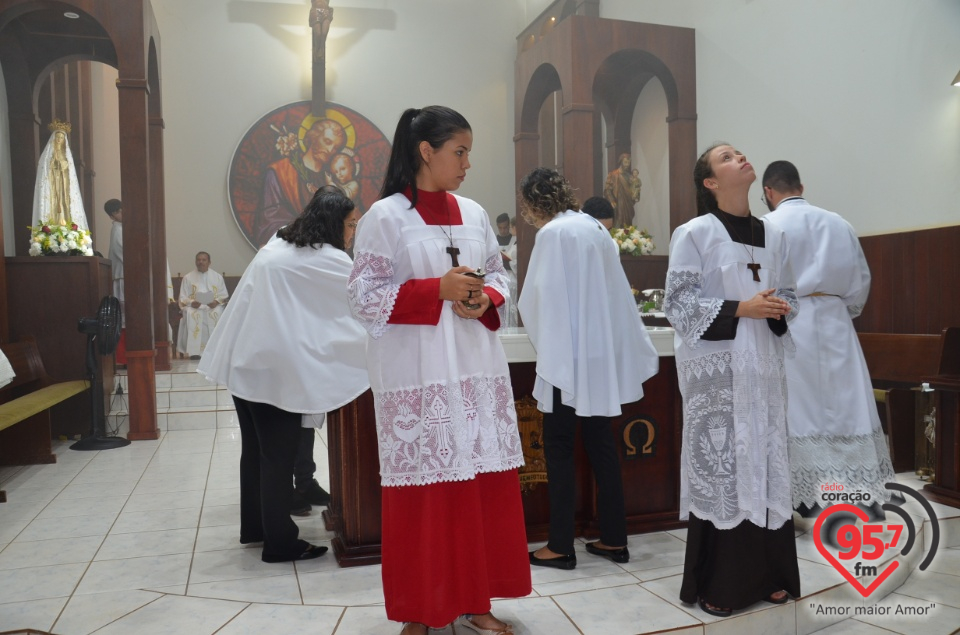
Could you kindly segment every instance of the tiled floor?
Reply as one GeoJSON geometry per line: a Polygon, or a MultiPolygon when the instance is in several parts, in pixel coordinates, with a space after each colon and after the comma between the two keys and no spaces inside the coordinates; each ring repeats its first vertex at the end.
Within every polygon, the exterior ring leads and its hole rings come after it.
{"type": "MultiPolygon", "coordinates": [[[[71,452],[67,443],[57,444],[58,462],[53,465],[0,468],[0,488],[8,490],[9,503],[0,504],[0,631],[31,628],[63,635],[116,634],[236,635],[245,633],[396,634],[400,626],[385,620],[379,566],[339,569],[330,555],[304,563],[265,564],[259,560],[259,546],[245,547],[238,543],[238,464],[241,441],[227,393],[207,385],[192,370],[196,363],[177,361],[175,372],[158,374],[158,407],[162,438],[102,452],[71,452]]],[[[619,565],[586,554],[578,544],[579,564],[575,571],[533,569],[534,592],[525,599],[494,601],[495,614],[516,624],[517,634],[590,635],[773,633],[876,635],[893,633],[933,635],[956,632],[960,624],[960,510],[934,504],[941,530],[939,552],[925,573],[915,570],[930,546],[931,527],[918,503],[906,505],[922,535],[901,568],[866,601],[815,550],[808,521],[798,523],[798,549],[804,598],[779,607],[762,603],[720,621],[678,601],[685,535],[683,530],[631,536],[631,563],[619,565]],[[901,614],[916,607],[927,613],[921,616],[901,614]]],[[[330,539],[317,512],[298,520],[303,538],[322,545],[330,539]]],[[[322,430],[316,448],[319,481],[327,486],[326,444],[322,430]]],[[[917,489],[922,485],[911,475],[901,475],[901,482],[917,489]]],[[[451,627],[434,633],[455,635],[451,627]]]]}

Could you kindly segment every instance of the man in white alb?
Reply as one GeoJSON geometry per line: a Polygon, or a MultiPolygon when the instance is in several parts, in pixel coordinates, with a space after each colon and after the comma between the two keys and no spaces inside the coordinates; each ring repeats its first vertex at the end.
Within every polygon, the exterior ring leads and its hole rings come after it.
{"type": "Polygon", "coordinates": [[[183,316],[179,331],[177,346],[178,351],[193,358],[201,354],[223,310],[229,296],[223,276],[219,273],[210,269],[211,259],[209,253],[200,251],[195,257],[196,270],[185,275],[181,283],[179,301],[183,316]]]}
{"type": "Polygon", "coordinates": [[[871,275],[855,231],[840,215],[810,205],[802,196],[804,190],[796,167],[788,161],[775,161],[766,168],[762,182],[766,206],[772,211],[763,218],[783,231],[789,244],[789,260],[797,279],[800,312],[790,325],[797,350],[796,355],[785,359],[788,390],[787,422],[794,508],[804,516],[814,515],[824,506],[822,486],[840,484],[847,493],[869,493],[874,515],[883,516],[879,506],[891,500],[891,493],[884,485],[895,480],[891,461],[877,411],[868,370],[852,321],[861,313],[869,294],[871,275]]]}

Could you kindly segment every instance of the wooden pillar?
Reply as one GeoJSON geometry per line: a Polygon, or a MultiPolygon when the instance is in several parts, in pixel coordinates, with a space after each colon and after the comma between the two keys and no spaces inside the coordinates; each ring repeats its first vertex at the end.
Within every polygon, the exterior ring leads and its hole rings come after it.
{"type": "Polygon", "coordinates": [[[696,197],[695,188],[691,186],[693,179],[693,170],[697,157],[689,152],[689,148],[695,148],[697,143],[696,132],[697,117],[694,113],[692,116],[668,118],[669,186],[670,216],[670,232],[696,216],[696,197]]]}
{"type": "Polygon", "coordinates": [[[166,264],[165,211],[163,169],[164,167],[162,142],[164,125],[162,117],[152,115],[149,121],[150,175],[150,211],[151,227],[150,231],[152,260],[154,342],[156,351],[155,370],[166,371],[171,370],[171,360],[167,288],[170,283],[166,264]]]}
{"type": "Polygon", "coordinates": [[[124,263],[126,318],[126,336],[128,365],[130,429],[128,438],[132,440],[157,439],[159,435],[156,416],[155,359],[150,242],[151,219],[150,206],[150,189],[151,171],[149,165],[150,149],[148,119],[148,87],[145,77],[120,77],[117,81],[119,108],[121,179],[121,197],[124,202],[124,263]],[[144,288],[140,288],[132,281],[144,281],[144,288]]]}
{"type": "MultiPolygon", "coordinates": [[[[515,179],[516,185],[530,171],[538,166],[540,135],[535,132],[522,132],[514,135],[515,153],[515,179]]],[[[525,277],[525,270],[535,240],[536,230],[525,222],[521,220],[519,202],[516,209],[517,221],[517,244],[518,256],[516,261],[513,265],[518,281],[518,295],[525,277]]]]}
{"type": "Polygon", "coordinates": [[[595,148],[594,131],[594,107],[592,103],[564,105],[562,118],[563,136],[563,175],[575,189],[578,199],[582,201],[593,195],[594,171],[594,153],[588,149],[595,148]]]}

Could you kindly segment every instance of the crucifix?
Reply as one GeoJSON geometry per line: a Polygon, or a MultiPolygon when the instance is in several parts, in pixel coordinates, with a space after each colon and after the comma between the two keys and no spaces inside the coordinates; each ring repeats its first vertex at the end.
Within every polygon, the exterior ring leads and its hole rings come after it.
{"type": "Polygon", "coordinates": [[[458,261],[458,255],[460,252],[459,248],[455,247],[452,243],[444,250],[451,256],[452,267],[459,267],[460,265],[458,261]]]}
{"type": "Polygon", "coordinates": [[[759,276],[759,271],[761,267],[760,263],[752,262],[746,265],[748,269],[752,271],[753,275],[753,280],[758,282],[762,281],[759,276]]]}
{"type": "Polygon", "coordinates": [[[313,32],[312,59],[312,114],[316,117],[325,117],[326,106],[325,91],[325,43],[333,17],[333,9],[329,4],[329,0],[311,0],[311,7],[309,19],[309,24],[313,32]]]}

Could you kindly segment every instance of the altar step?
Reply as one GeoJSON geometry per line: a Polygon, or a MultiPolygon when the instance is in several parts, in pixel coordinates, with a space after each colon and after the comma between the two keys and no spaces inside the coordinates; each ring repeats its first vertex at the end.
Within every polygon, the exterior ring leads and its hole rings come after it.
{"type": "MultiPolygon", "coordinates": [[[[196,372],[197,360],[172,360],[172,370],[156,372],[156,390],[157,424],[161,432],[172,431],[210,429],[237,427],[232,397],[225,387],[214,385],[196,372]]],[[[126,370],[119,370],[115,378],[115,386],[108,417],[108,427],[111,419],[123,426],[128,413],[128,388],[126,370]],[[122,392],[117,394],[118,386],[122,392]]]]}

